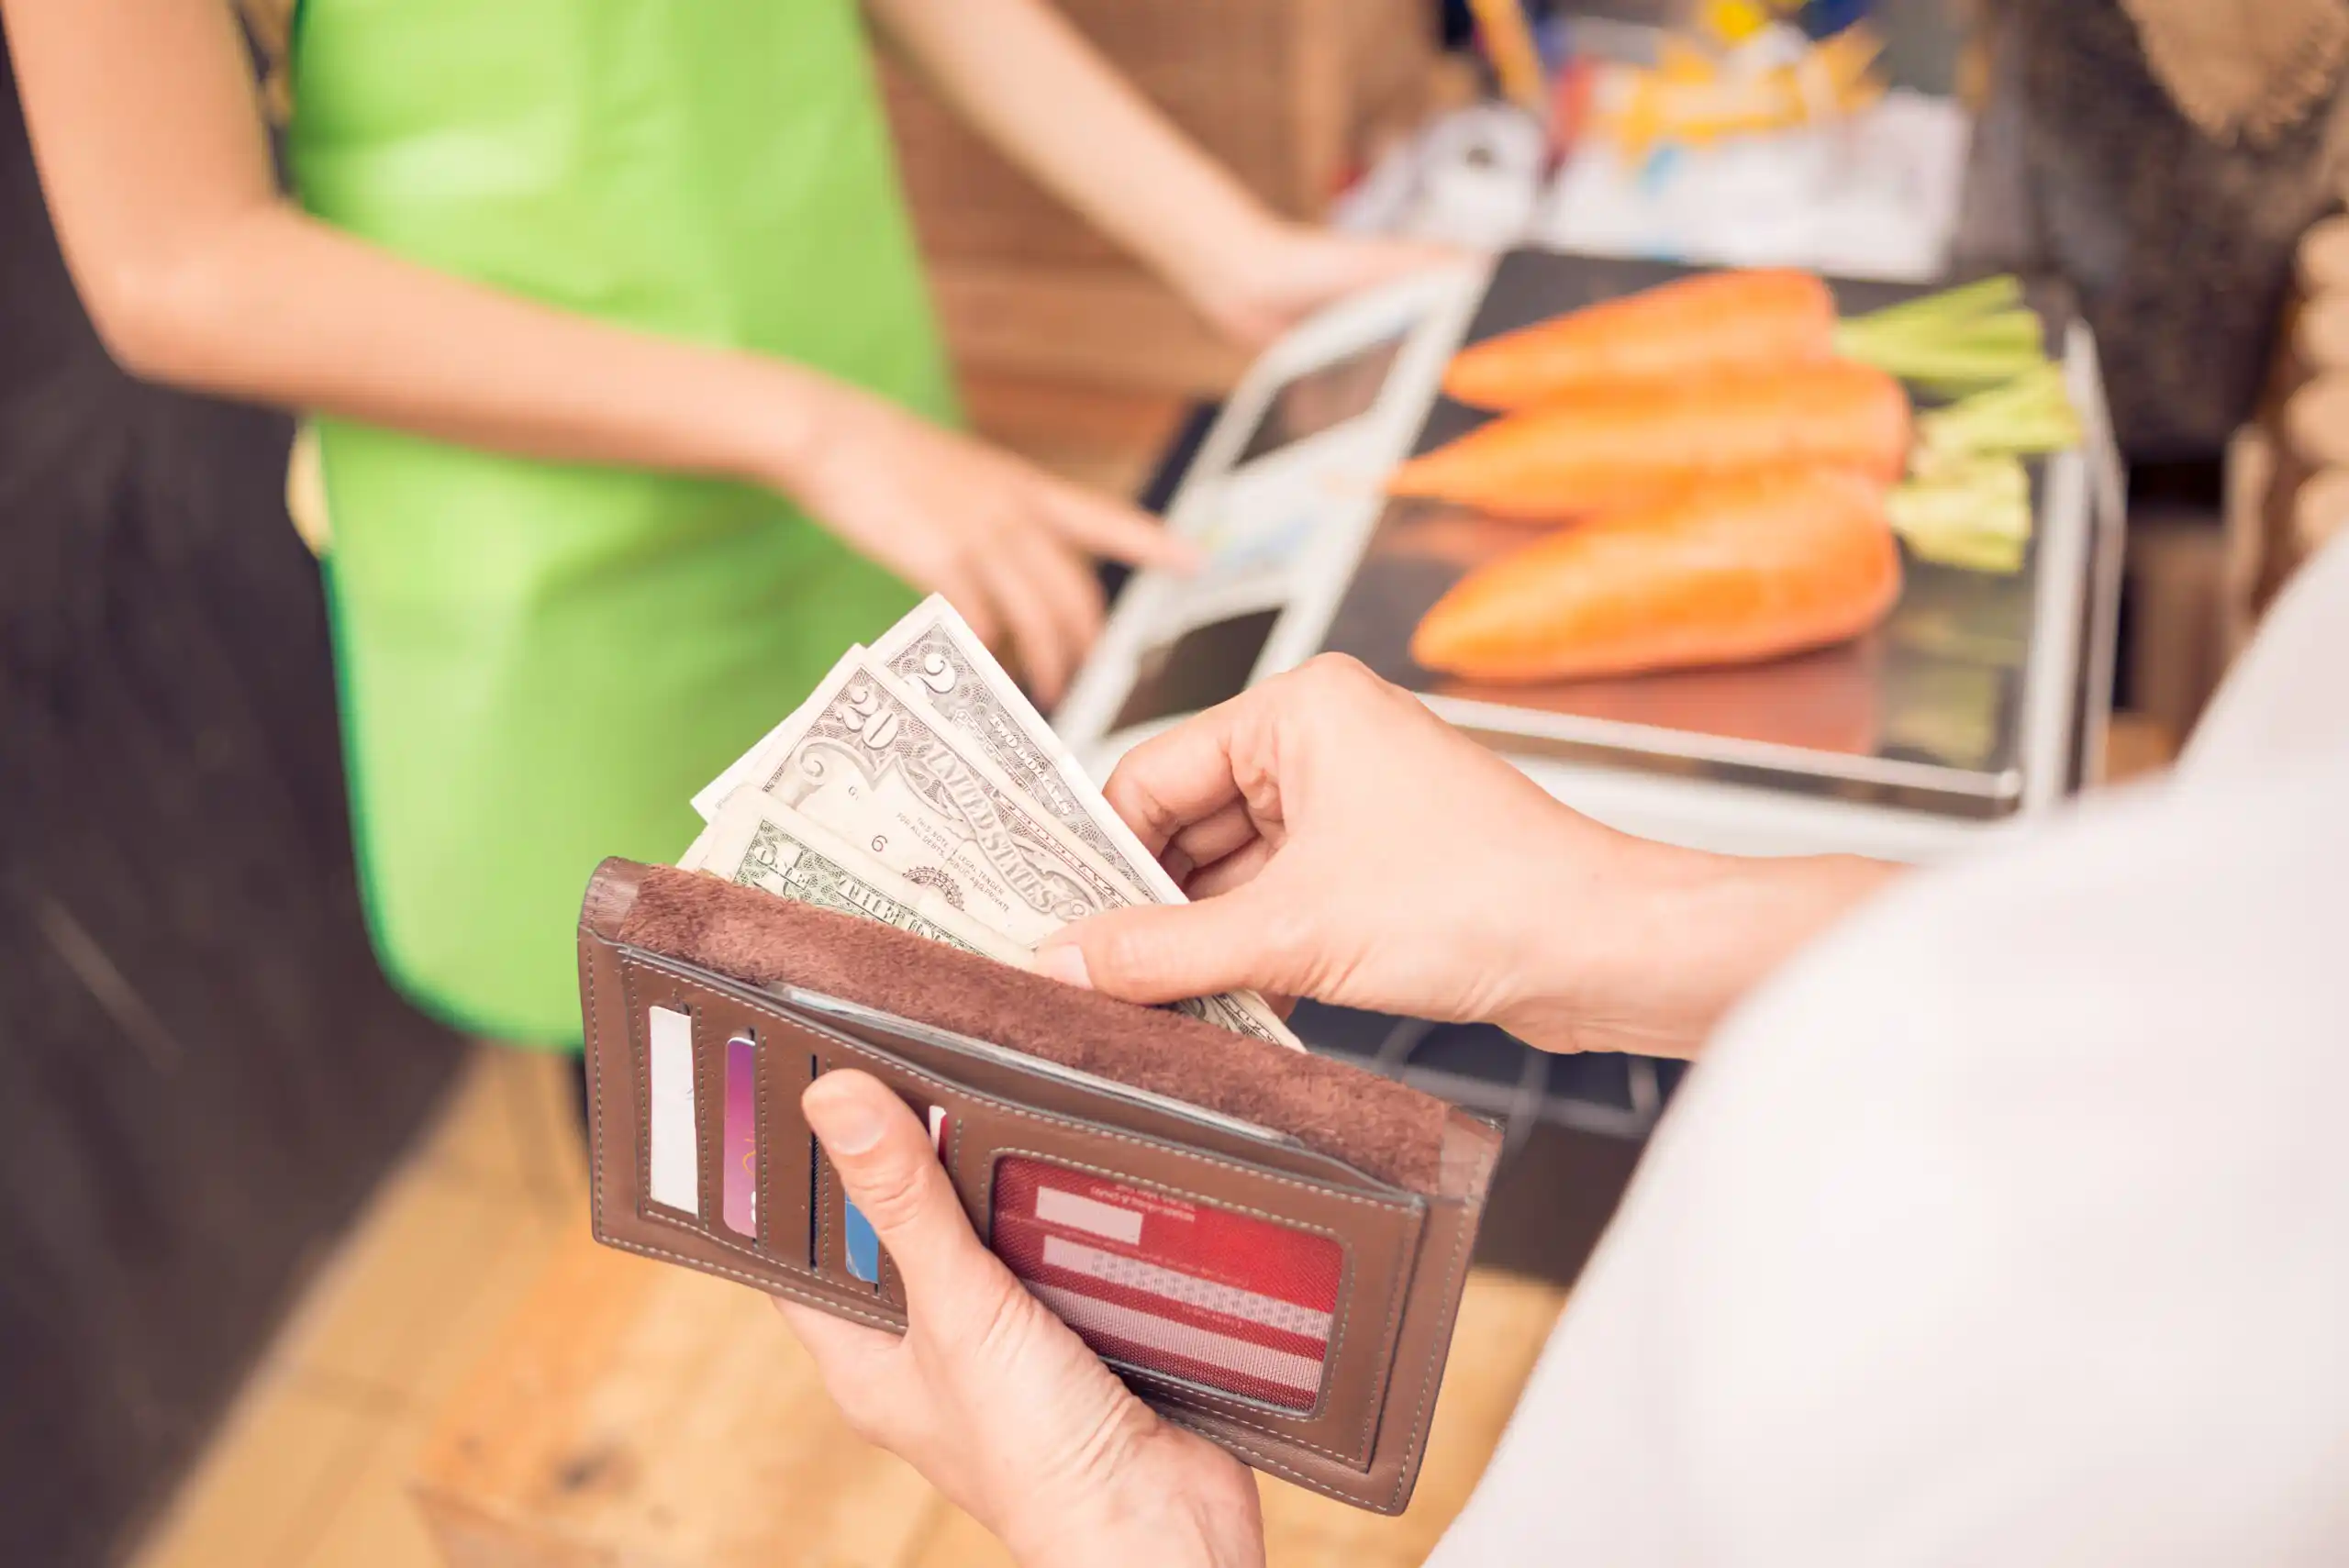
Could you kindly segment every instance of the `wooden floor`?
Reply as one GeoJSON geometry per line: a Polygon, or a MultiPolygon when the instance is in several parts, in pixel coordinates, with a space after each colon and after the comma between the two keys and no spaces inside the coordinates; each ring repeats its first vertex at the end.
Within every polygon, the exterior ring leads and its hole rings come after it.
{"type": "MultiPolygon", "coordinates": [[[[907,1568],[1008,1562],[972,1520],[947,1505],[908,1467],[859,1441],[825,1393],[817,1370],[765,1300],[740,1284],[601,1247],[583,1235],[562,1241],[537,1287],[442,1411],[417,1463],[414,1496],[453,1568],[907,1568]]],[[[1483,1273],[1471,1277],[1414,1504],[1401,1518],[1374,1516],[1272,1479],[1259,1479],[1273,1561],[1398,1568],[1419,1563],[1474,1487],[1562,1304],[1555,1288],[1483,1273]]]]}
{"type": "Polygon", "coordinates": [[[564,1062],[552,1058],[480,1047],[421,1143],[385,1180],[370,1208],[312,1286],[141,1553],[136,1568],[427,1568],[440,1562],[407,1496],[407,1482],[430,1418],[537,1280],[562,1235],[584,1229],[584,1165],[564,1062]]]}
{"type": "MultiPolygon", "coordinates": [[[[896,1462],[842,1436],[774,1316],[740,1286],[596,1249],[587,1243],[584,1162],[565,1064],[550,1058],[481,1048],[417,1149],[384,1183],[373,1206],[314,1285],[135,1568],[431,1568],[442,1562],[411,1496],[429,1428],[459,1417],[441,1446],[463,1442],[466,1409],[527,1399],[534,1347],[508,1345],[484,1367],[484,1355],[523,1313],[528,1296],[562,1296],[565,1271],[597,1274],[592,1294],[661,1297],[639,1320],[699,1325],[697,1336],[758,1346],[757,1375],[774,1383],[778,1429],[798,1423],[820,1438],[823,1503],[860,1496],[873,1505],[823,1530],[754,1555],[723,1518],[700,1520],[685,1534],[710,1551],[629,1562],[870,1564],[872,1568],[931,1568],[1003,1561],[998,1549],[896,1462]]],[[[1480,1273],[1465,1303],[1419,1499],[1401,1520],[1375,1519],[1275,1483],[1264,1487],[1276,1562],[1397,1568],[1419,1560],[1467,1496],[1564,1298],[1548,1286],[1480,1273]]],[[[2167,761],[2168,738],[2140,721],[2116,725],[2110,773],[2118,780],[2167,761]]],[[[572,1518],[618,1531],[607,1501],[591,1496],[567,1507],[572,1518]]],[[[470,1553],[469,1562],[602,1562],[603,1556],[518,1558],[470,1553]]],[[[519,1493],[528,1476],[484,1481],[488,1492],[519,1493]]]]}
{"type": "MultiPolygon", "coordinates": [[[[631,1461],[627,1485],[585,1486],[538,1508],[548,1534],[534,1549],[507,1527],[477,1532],[463,1553],[466,1563],[624,1561],[717,1568],[736,1563],[933,1568],[1008,1562],[998,1546],[897,1462],[847,1437],[779,1319],[749,1290],[608,1251],[587,1241],[583,1161],[563,1065],[551,1059],[482,1047],[420,1147],[398,1171],[319,1281],[136,1563],[141,1568],[433,1568],[444,1562],[413,1493],[420,1470],[443,1480],[470,1462],[482,1491],[523,1496],[546,1449],[525,1439],[468,1461],[469,1419],[503,1406],[506,1430],[553,1429],[566,1413],[525,1408],[562,1340],[533,1332],[515,1343],[516,1324],[533,1320],[525,1297],[577,1302],[582,1318],[626,1313],[669,1344],[646,1370],[724,1352],[729,1379],[751,1378],[772,1396],[729,1406],[773,1410],[771,1429],[738,1442],[720,1430],[631,1461]],[[663,1497],[722,1495],[728,1464],[704,1462],[729,1450],[742,1461],[734,1482],[780,1489],[702,1518],[679,1519],[663,1497]],[[754,1539],[751,1524],[778,1518],[790,1522],[754,1539]],[[437,1421],[440,1453],[427,1462],[422,1451],[437,1421]]],[[[1466,1496],[1564,1301],[1557,1289],[1486,1273],[1471,1282],[1419,1500],[1400,1519],[1371,1517],[1275,1482],[1264,1486],[1274,1562],[1397,1568],[1419,1562],[1466,1496]]],[[[705,1381],[698,1375],[674,1377],[673,1404],[705,1381]]]]}

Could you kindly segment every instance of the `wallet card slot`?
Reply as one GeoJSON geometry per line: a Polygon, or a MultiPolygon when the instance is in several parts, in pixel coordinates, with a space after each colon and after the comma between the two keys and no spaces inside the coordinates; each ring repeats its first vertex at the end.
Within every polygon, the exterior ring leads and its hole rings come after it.
{"type": "MultiPolygon", "coordinates": [[[[1284,1137],[1121,1093],[1118,1086],[1060,1073],[1000,1048],[975,1052],[918,1024],[870,1010],[851,1028],[833,1013],[793,1003],[806,994],[736,981],[680,956],[615,940],[616,925],[640,877],[669,873],[607,865],[583,909],[579,970],[588,1064],[591,1208],[596,1237],[608,1246],[735,1280],[876,1328],[903,1329],[893,1266],[884,1253],[882,1291],[815,1270],[818,1162],[798,1101],[824,1054],[872,1072],[912,1101],[949,1107],[944,1143],[958,1197],[983,1238],[989,1235],[996,1164],[1023,1156],[1231,1207],[1333,1236],[1347,1254],[1316,1409],[1296,1413],[1301,1370],[1254,1401],[1129,1363],[1120,1375],[1167,1418],[1297,1484],[1379,1512],[1398,1512],[1411,1496],[1498,1137],[1454,1114],[1440,1185],[1420,1194],[1381,1182],[1284,1137]],[[758,1044],[759,1240],[749,1246],[702,1202],[699,1104],[694,1106],[685,1206],[651,1201],[651,1008],[657,1005],[696,1021],[708,1009],[714,1040],[747,1027],[758,1044]]],[[[663,1193],[676,1194],[674,1142],[663,1133],[663,1193]]]]}
{"type": "Polygon", "coordinates": [[[817,1013],[853,1034],[862,1025],[963,1055],[1012,1062],[1024,1073],[1060,1079],[1093,1091],[1148,1106],[1205,1127],[1218,1128],[1258,1140],[1302,1147],[1293,1137],[1246,1120],[1192,1105],[1074,1068],[822,994],[785,985],[772,988],[786,1002],[817,1013]]]}
{"type": "Polygon", "coordinates": [[[1320,1406],[1347,1273],[1345,1247],[1335,1235],[1184,1194],[1108,1176],[1068,1162],[1020,1153],[996,1159],[990,1202],[991,1248],[1019,1279],[1105,1360],[1119,1369],[1306,1416],[1320,1406]]]}
{"type": "Polygon", "coordinates": [[[696,1214],[705,1229],[720,1232],[724,1175],[720,1140],[725,1097],[724,1064],[726,1033],[706,1008],[696,1008],[692,1019],[695,1143],[697,1189],[696,1214]]]}
{"type": "Polygon", "coordinates": [[[813,1268],[819,1277],[846,1289],[877,1296],[880,1273],[876,1238],[866,1225],[860,1223],[852,1236],[850,1205],[835,1168],[818,1143],[813,1155],[815,1207],[813,1268]]]}
{"type": "Polygon", "coordinates": [[[800,1097],[817,1072],[816,1058],[795,1030],[763,1033],[758,1059],[758,1103],[761,1157],[759,1170],[761,1245],[763,1251],[801,1269],[814,1269],[816,1260],[815,1204],[817,1172],[815,1141],[805,1119],[800,1097]]]}
{"type": "MultiPolygon", "coordinates": [[[[730,1028],[758,1027],[771,1062],[805,1048],[823,1072],[852,1067],[872,1073],[923,1117],[934,1106],[948,1118],[952,1184],[976,1230],[990,1240],[996,1163],[1006,1155],[1042,1161],[1178,1202],[1207,1206],[1331,1240],[1343,1257],[1318,1383],[1308,1408],[1297,1375],[1269,1388],[1188,1377],[1182,1364],[1114,1353],[1105,1357],[1137,1392],[1158,1407],[1275,1440],[1354,1473],[1371,1465],[1391,1380],[1408,1283],[1431,1210],[1426,1197],[1388,1186],[1284,1140],[1266,1141],[1168,1118],[1123,1096],[1091,1094],[1054,1074],[1016,1073],[1013,1061],[939,1048],[918,1034],[885,1048],[883,1020],[852,1029],[834,1018],[793,1007],[775,995],[680,969],[677,986],[730,1028]]],[[[817,1243],[806,1285],[851,1318],[903,1325],[905,1296],[892,1263],[849,1257],[851,1217],[836,1174],[818,1150],[810,1199],[817,1243]]],[[[629,970],[667,970],[662,960],[629,955],[629,970]]],[[[733,1251],[720,1229],[695,1227],[715,1248],[733,1251]]],[[[783,1162],[770,1136],[766,1165],[771,1184],[783,1162]]],[[[770,1090],[770,1113],[784,1095],[770,1090]]],[[[779,1255],[770,1264],[798,1269],[779,1255]]]]}
{"type": "MultiPolygon", "coordinates": [[[[848,1194],[837,1170],[819,1144],[815,1144],[814,1155],[818,1242],[814,1261],[818,1273],[847,1288],[870,1294],[902,1313],[906,1300],[902,1281],[873,1226],[848,1194]]],[[[829,1050],[817,1056],[815,1065],[818,1074],[845,1066],[872,1072],[876,1064],[866,1060],[840,1058],[829,1050]]],[[[875,1073],[906,1098],[918,1118],[927,1120],[934,1106],[928,1101],[915,1101],[903,1084],[889,1081],[895,1076],[885,1071],[875,1073]]]]}
{"type": "Polygon", "coordinates": [[[1088,1119],[1137,1119],[1158,1127],[1162,1135],[1287,1173],[1404,1196],[1404,1191],[1281,1132],[1030,1055],[796,987],[774,986],[762,993],[789,1005],[794,1015],[828,1032],[842,1035],[878,1051],[902,1055],[914,1049],[938,1071],[982,1094],[1008,1096],[1088,1119]]]}
{"type": "Polygon", "coordinates": [[[736,1033],[755,1040],[755,1118],[758,1129],[756,1180],[759,1250],[778,1262],[802,1273],[817,1267],[815,1144],[801,1106],[801,1096],[817,1071],[817,1060],[804,1034],[764,1018],[737,1016],[732,1020],[736,1033]]]}
{"type": "Polygon", "coordinates": [[[684,1006],[654,1004],[640,1008],[632,1021],[639,1073],[642,1160],[640,1187],[649,1207],[698,1224],[702,1214],[702,1184],[692,1011],[684,1006]]]}
{"type": "Polygon", "coordinates": [[[814,1064],[807,1036],[787,1023],[701,984],[693,977],[629,963],[623,966],[636,1070],[639,1189],[644,1216],[743,1259],[766,1261],[804,1274],[812,1269],[810,1171],[813,1144],[798,1103],[814,1064]]]}
{"type": "Polygon", "coordinates": [[[763,1240],[759,1197],[766,1146],[759,1105],[759,1040],[753,1029],[713,1026],[710,1064],[714,1079],[715,1132],[712,1143],[717,1169],[710,1199],[717,1224],[734,1240],[756,1246],[763,1240]]]}
{"type": "Polygon", "coordinates": [[[1295,1444],[1354,1471],[1370,1465],[1390,1381],[1408,1285],[1430,1211],[1419,1196],[1354,1192],[1137,1134],[965,1094],[948,1168],[987,1245],[1141,1396],[1163,1409],[1193,1412],[1295,1444]],[[1036,1189],[1042,1184],[1142,1217],[1136,1231],[1087,1235],[1066,1218],[1085,1209],[1048,1200],[1040,1217],[1036,1189]],[[1250,1270],[1249,1247],[1270,1248],[1250,1270]],[[1152,1228],[1152,1212],[1174,1223],[1152,1228]]]}

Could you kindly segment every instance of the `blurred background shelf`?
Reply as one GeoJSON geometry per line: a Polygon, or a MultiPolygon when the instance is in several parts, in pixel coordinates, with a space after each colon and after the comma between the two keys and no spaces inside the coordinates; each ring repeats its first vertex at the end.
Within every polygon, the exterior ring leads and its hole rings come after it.
{"type": "MultiPolygon", "coordinates": [[[[955,119],[909,71],[891,63],[883,79],[906,188],[950,346],[965,374],[996,372],[1160,391],[1212,394],[1226,388],[1245,362],[1165,286],[1017,172],[955,119]]],[[[1437,61],[1437,10],[1424,0],[1063,0],[1062,10],[1163,111],[1282,214],[1316,217],[1387,139],[1419,122],[1437,61]]]]}
{"type": "Polygon", "coordinates": [[[111,365],[83,316],[50,235],[4,57],[0,60],[0,1562],[57,1568],[115,1561],[195,1455],[306,1273],[340,1236],[429,1110],[460,1060],[455,1040],[397,1001],[368,951],[352,873],[324,607],[316,570],[282,506],[288,420],[136,384],[111,365]]]}

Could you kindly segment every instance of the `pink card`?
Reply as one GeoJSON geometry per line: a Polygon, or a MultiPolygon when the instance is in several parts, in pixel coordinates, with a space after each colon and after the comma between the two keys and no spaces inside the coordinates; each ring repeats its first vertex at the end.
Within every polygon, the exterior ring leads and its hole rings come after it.
{"type": "Polygon", "coordinates": [[[750,1038],[738,1035],[728,1040],[725,1065],[722,1218],[727,1228],[755,1241],[758,1232],[756,1205],[758,1159],[755,1098],[756,1045],[750,1038]]]}

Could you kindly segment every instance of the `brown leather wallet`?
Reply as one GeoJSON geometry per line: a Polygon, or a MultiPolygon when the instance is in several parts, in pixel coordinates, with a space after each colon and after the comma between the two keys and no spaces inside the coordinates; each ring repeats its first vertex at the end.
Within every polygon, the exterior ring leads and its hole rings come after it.
{"type": "Polygon", "coordinates": [[[818,1073],[852,1066],[884,1081],[928,1119],[954,1188],[980,1237],[1155,1409],[1264,1470],[1369,1509],[1399,1513],[1411,1497],[1499,1137],[1492,1125],[1379,1075],[1035,976],[922,938],[696,873],[613,860],[590,883],[580,925],[596,1236],[607,1244],[714,1273],[896,1331],[907,1324],[904,1285],[808,1133],[799,1093],[818,1073]]]}

